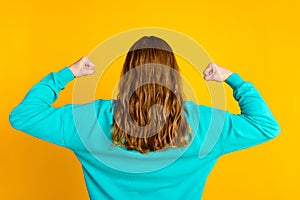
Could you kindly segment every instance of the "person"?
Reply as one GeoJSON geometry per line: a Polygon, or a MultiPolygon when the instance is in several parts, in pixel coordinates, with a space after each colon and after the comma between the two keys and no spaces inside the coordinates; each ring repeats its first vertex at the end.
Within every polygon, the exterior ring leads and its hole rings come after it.
{"type": "Polygon", "coordinates": [[[76,78],[95,73],[95,66],[88,57],[84,56],[73,64],[65,67],[58,72],[52,72],[31,88],[21,103],[12,110],[9,117],[11,125],[16,129],[41,139],[69,149],[73,151],[82,165],[83,172],[90,199],[197,199],[201,198],[206,179],[219,157],[225,154],[257,145],[276,137],[280,131],[280,127],[267,104],[253,84],[242,79],[239,74],[212,62],[208,64],[203,73],[204,79],[210,81],[224,82],[232,88],[234,98],[238,103],[241,110],[241,114],[233,114],[228,111],[198,104],[185,99],[180,77],[178,76],[179,68],[171,48],[164,39],[154,36],[144,36],[135,42],[128,52],[120,75],[126,79],[119,82],[119,93],[116,99],[98,99],[92,102],[84,104],[68,104],[61,107],[53,107],[52,105],[58,97],[59,92],[65,88],[66,84],[76,78]],[[144,69],[132,73],[136,69],[144,69]]]}

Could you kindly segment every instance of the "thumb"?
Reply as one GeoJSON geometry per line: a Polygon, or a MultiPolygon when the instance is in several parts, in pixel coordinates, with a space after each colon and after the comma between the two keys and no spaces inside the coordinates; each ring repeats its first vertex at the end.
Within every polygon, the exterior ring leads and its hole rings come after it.
{"type": "Polygon", "coordinates": [[[87,57],[86,56],[84,61],[86,65],[90,67],[94,67],[95,66],[93,62],[87,57]]]}
{"type": "Polygon", "coordinates": [[[212,69],[213,68],[209,65],[204,69],[203,74],[205,75],[209,75],[209,73],[212,69]]]}
{"type": "Polygon", "coordinates": [[[211,61],[205,69],[203,73],[203,74],[207,76],[208,75],[214,74],[216,70],[215,67],[214,63],[212,62],[211,61]]]}

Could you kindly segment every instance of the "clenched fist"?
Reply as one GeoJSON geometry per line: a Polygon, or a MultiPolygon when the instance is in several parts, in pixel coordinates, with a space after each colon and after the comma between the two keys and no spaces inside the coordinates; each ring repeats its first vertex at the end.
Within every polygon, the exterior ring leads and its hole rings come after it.
{"type": "Polygon", "coordinates": [[[73,73],[75,77],[79,77],[87,75],[90,75],[95,73],[94,67],[95,65],[85,56],[83,56],[83,57],[74,63],[69,67],[70,69],[73,73]]]}
{"type": "Polygon", "coordinates": [[[231,71],[227,69],[216,64],[217,63],[210,62],[206,68],[205,69],[203,73],[204,77],[205,80],[209,81],[213,81],[222,82],[226,80],[232,73],[231,71]]]}

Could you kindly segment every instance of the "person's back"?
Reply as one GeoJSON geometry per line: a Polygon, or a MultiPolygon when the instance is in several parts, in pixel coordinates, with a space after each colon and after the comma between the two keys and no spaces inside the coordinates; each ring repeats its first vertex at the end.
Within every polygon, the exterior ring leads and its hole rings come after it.
{"type": "Polygon", "coordinates": [[[31,89],[19,106],[14,109],[10,116],[11,125],[16,128],[37,137],[72,150],[82,164],[84,174],[88,191],[91,199],[200,199],[207,176],[220,156],[227,153],[259,144],[275,137],[279,132],[279,126],[267,105],[259,93],[252,84],[243,80],[239,75],[210,62],[204,73],[205,80],[224,81],[233,89],[234,98],[238,101],[242,114],[230,114],[229,112],[197,104],[184,98],[179,71],[173,52],[167,43],[159,38],[151,36],[142,38],[133,45],[127,55],[123,68],[117,99],[100,99],[90,103],[81,105],[68,105],[58,108],[51,107],[58,94],[74,76],[78,77],[93,73],[93,65],[86,57],[57,73],[51,73],[31,89]]]}

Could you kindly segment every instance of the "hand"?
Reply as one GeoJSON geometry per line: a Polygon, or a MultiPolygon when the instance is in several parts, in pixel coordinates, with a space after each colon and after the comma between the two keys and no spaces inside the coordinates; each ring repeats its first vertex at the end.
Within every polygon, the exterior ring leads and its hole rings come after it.
{"type": "Polygon", "coordinates": [[[213,81],[222,82],[226,80],[232,73],[230,70],[220,66],[213,62],[210,62],[203,72],[204,78],[207,81],[213,81]]]}
{"type": "Polygon", "coordinates": [[[72,72],[73,73],[75,77],[79,77],[87,75],[90,75],[95,73],[94,67],[95,65],[85,56],[83,56],[83,57],[74,63],[69,67],[72,72]]]}

